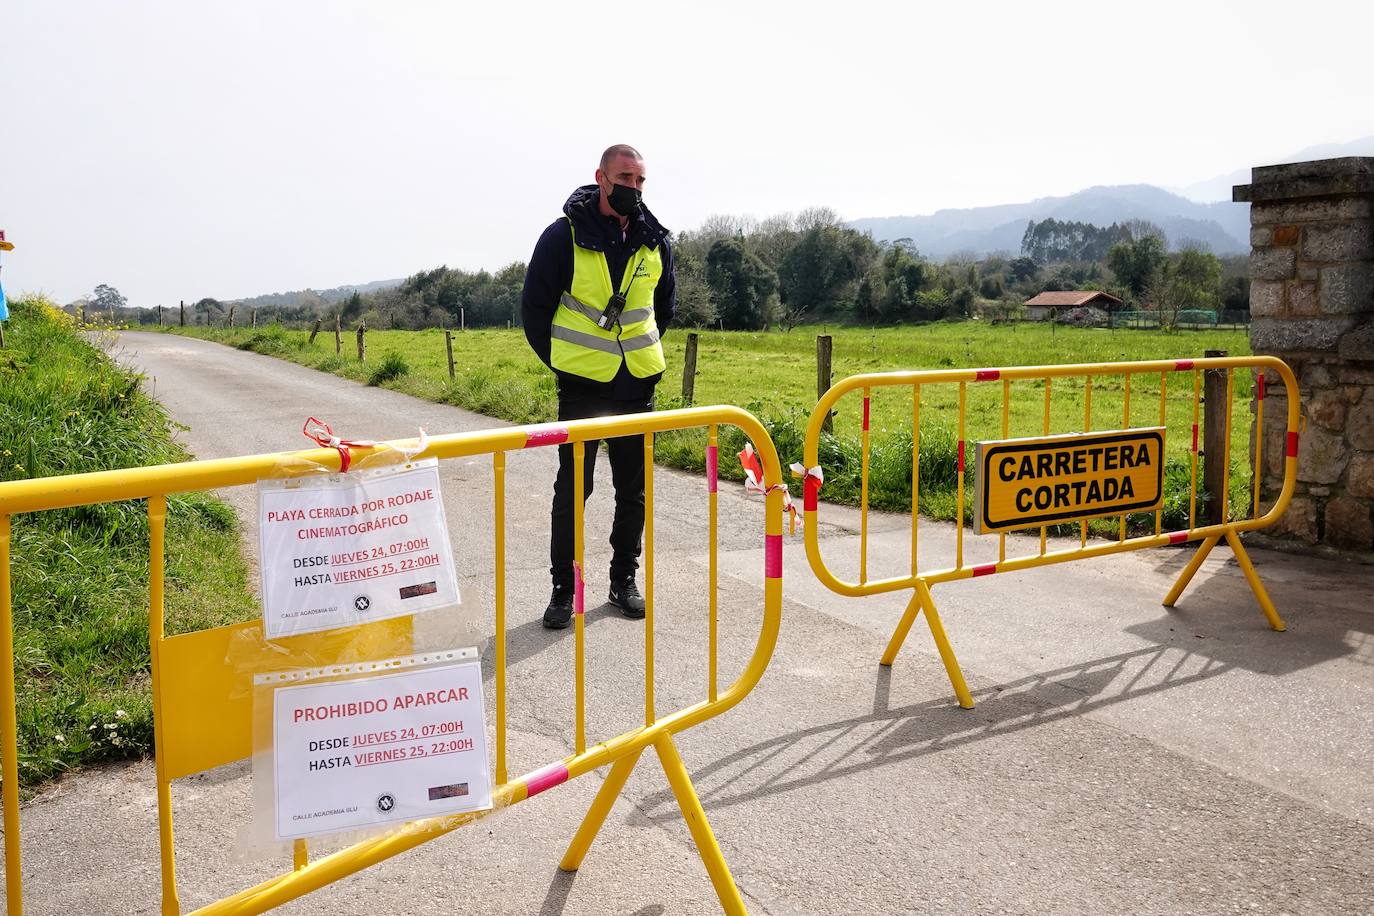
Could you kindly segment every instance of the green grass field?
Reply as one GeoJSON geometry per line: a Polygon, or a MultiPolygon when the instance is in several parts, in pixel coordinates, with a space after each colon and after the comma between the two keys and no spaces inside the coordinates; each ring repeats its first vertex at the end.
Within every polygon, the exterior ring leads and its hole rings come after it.
{"type": "MultiPolygon", "coordinates": [[[[765,421],[785,463],[800,460],[806,419],[816,399],[816,334],[833,335],[833,377],[901,369],[994,367],[1201,357],[1206,349],[1221,349],[1236,357],[1251,352],[1243,330],[1174,332],[1064,328],[1030,323],[992,326],[973,321],[898,328],[805,327],[789,332],[701,332],[694,403],[729,403],[747,407],[765,421]]],[[[517,422],[545,422],[556,416],[556,393],[552,376],[530,351],[520,330],[469,330],[454,334],[456,378],[449,380],[443,331],[368,331],[366,364],[357,361],[355,335],[345,332],[338,356],[332,331],[324,331],[309,345],[307,332],[271,327],[254,330],[190,328],[179,331],[517,422]]],[[[911,396],[910,389],[873,392],[871,504],[888,510],[910,507],[911,396]]],[[[925,386],[922,396],[922,512],[935,518],[954,518],[958,386],[925,386]]],[[[1188,470],[1193,405],[1191,377],[1172,373],[1166,389],[1170,491],[1165,524],[1175,527],[1186,525],[1188,470]]],[[[1098,430],[1159,423],[1159,375],[1132,378],[1130,417],[1125,416],[1125,376],[1098,377],[1093,384],[1090,427],[1098,430]]],[[[853,394],[838,405],[834,438],[823,444],[827,499],[858,503],[860,398],[853,394]]],[[[1236,373],[1232,442],[1231,502],[1241,512],[1248,503],[1251,375],[1236,373]]],[[[972,384],[968,386],[966,441],[1002,438],[1002,385],[972,384]]],[[[1010,437],[1042,433],[1044,384],[1035,380],[1010,386],[1010,437]]],[[[1063,379],[1052,384],[1051,433],[1077,432],[1085,428],[1083,381],[1063,379]]],[[[660,408],[679,406],[685,332],[675,328],[664,337],[669,369],[658,389],[660,408]]],[[[659,460],[672,466],[701,469],[703,434],[663,436],[655,449],[659,460]]],[[[1098,522],[1099,532],[1111,531],[1111,522],[1098,522]]],[[[735,449],[742,444],[731,437],[723,443],[735,449]]],[[[738,479],[736,467],[721,469],[738,479]]]]}
{"type": "MultiPolygon", "coordinates": [[[[77,766],[152,753],[153,734],[147,616],[149,535],[145,502],[139,501],[18,515],[12,518],[12,569],[21,784],[32,785],[77,766]]],[[[16,300],[0,359],[0,482],[185,460],[190,457],[172,441],[171,423],[160,405],[142,392],[139,382],[74,333],[71,320],[40,299],[16,300]]],[[[186,632],[255,616],[256,604],[248,589],[235,514],[227,506],[204,494],[189,494],[168,498],[166,602],[169,632],[186,632]]]]}

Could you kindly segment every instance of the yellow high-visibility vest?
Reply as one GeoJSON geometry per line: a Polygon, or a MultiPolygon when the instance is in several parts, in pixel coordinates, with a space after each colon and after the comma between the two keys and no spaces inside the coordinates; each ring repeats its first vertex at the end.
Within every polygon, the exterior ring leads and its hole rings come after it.
{"type": "Polygon", "coordinates": [[[619,290],[627,299],[618,324],[604,330],[597,322],[616,289],[611,279],[605,253],[579,247],[573,240],[573,275],[570,289],[562,295],[551,326],[551,364],[556,370],[600,382],[610,382],[615,376],[623,359],[633,377],[644,378],[662,373],[666,365],[654,314],[654,292],[663,272],[661,249],[641,246],[629,260],[619,290]]]}

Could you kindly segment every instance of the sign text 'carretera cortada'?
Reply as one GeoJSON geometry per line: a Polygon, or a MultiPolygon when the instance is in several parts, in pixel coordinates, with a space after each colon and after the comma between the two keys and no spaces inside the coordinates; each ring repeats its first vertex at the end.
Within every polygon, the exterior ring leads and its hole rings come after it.
{"type": "Polygon", "coordinates": [[[1162,496],[1164,431],[1163,427],[977,443],[976,529],[979,534],[1135,512],[1151,511],[1158,507],[1162,496]]]}

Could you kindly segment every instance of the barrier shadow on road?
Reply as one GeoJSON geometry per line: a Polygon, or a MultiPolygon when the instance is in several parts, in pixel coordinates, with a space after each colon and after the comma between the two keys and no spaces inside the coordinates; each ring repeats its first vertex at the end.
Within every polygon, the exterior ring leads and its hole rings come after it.
{"type": "MultiPolygon", "coordinates": [[[[562,916],[566,907],[577,876],[575,872],[565,872],[560,870],[554,872],[545,898],[538,912],[538,916],[562,916]]],[[[630,916],[662,916],[665,912],[665,907],[660,904],[647,904],[633,911],[624,911],[630,916]]]]}
{"type": "MultiPolygon", "coordinates": [[[[1229,641],[1237,635],[1227,612],[1207,621],[1228,638],[1198,637],[1196,625],[1203,615],[1169,614],[1127,629],[1153,644],[1039,672],[971,691],[979,701],[973,709],[951,708],[946,695],[892,707],[892,668],[876,665],[872,710],[865,714],[818,724],[762,740],[693,771],[707,811],[728,808],[826,783],[856,777],[933,754],[1091,714],[1096,711],[1210,680],[1238,669],[1279,676],[1353,653],[1352,647],[1337,637],[1319,632],[1304,637],[1300,652],[1291,645],[1266,651],[1262,664],[1253,659],[1254,646],[1229,641]]],[[[632,824],[667,822],[675,817],[672,795],[664,789],[646,796],[626,820],[632,824]]],[[[1255,627],[1257,636],[1273,637],[1262,625],[1255,627]]]]}

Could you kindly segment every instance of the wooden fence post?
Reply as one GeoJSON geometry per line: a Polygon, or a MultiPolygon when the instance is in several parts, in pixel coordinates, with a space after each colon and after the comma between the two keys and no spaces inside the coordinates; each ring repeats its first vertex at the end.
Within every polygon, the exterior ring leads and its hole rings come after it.
{"type": "MultiPolygon", "coordinates": [[[[817,400],[832,386],[832,363],[833,341],[831,335],[818,335],[816,340],[817,346],[817,400]]],[[[827,413],[822,426],[822,431],[826,433],[833,433],[833,411],[827,413]]]]}
{"type": "Polygon", "coordinates": [[[164,308],[159,304],[157,307],[157,323],[160,329],[163,325],[163,318],[162,313],[164,308]]]}
{"type": "Polygon", "coordinates": [[[446,346],[448,373],[451,380],[455,378],[455,366],[453,350],[453,336],[451,330],[446,329],[444,330],[446,346]]]}
{"type": "Polygon", "coordinates": [[[323,317],[317,317],[314,324],[308,339],[308,345],[312,345],[317,335],[321,328],[323,317]]]}
{"type": "Polygon", "coordinates": [[[460,331],[465,331],[465,307],[460,307],[460,331]]]}
{"type": "Polygon", "coordinates": [[[186,323],[185,306],[184,300],[180,300],[179,311],[180,309],[180,318],[179,322],[181,327],[185,327],[186,323]]]}
{"type": "MultiPolygon", "coordinates": [[[[1227,401],[1227,370],[1204,370],[1204,409],[1203,454],[1204,462],[1203,487],[1207,496],[1202,508],[1202,524],[1222,524],[1227,495],[1223,490],[1228,458],[1225,447],[1227,401]]],[[[1204,356],[1208,358],[1227,356],[1227,350],[1206,350],[1204,356]]]]}
{"type": "Polygon", "coordinates": [[[236,308],[236,305],[231,305],[228,311],[226,325],[226,327],[231,328],[234,326],[234,316],[236,308]]]}
{"type": "Polygon", "coordinates": [[[257,310],[255,307],[250,310],[250,316],[251,328],[255,330],[257,326],[257,322],[256,315],[257,310]]]}
{"type": "Polygon", "coordinates": [[[335,327],[334,331],[336,348],[336,356],[341,355],[341,336],[340,315],[336,312],[335,321],[335,327]]]}
{"type": "Polygon", "coordinates": [[[84,326],[87,322],[86,308],[83,304],[80,309],[80,323],[84,326]]]}
{"type": "Polygon", "coordinates": [[[366,328],[365,321],[360,321],[356,334],[357,342],[357,351],[359,362],[365,362],[365,338],[366,328]]]}
{"type": "Polygon", "coordinates": [[[694,332],[688,332],[683,367],[682,390],[683,406],[691,407],[693,401],[695,376],[698,350],[698,334],[694,332]]]}

